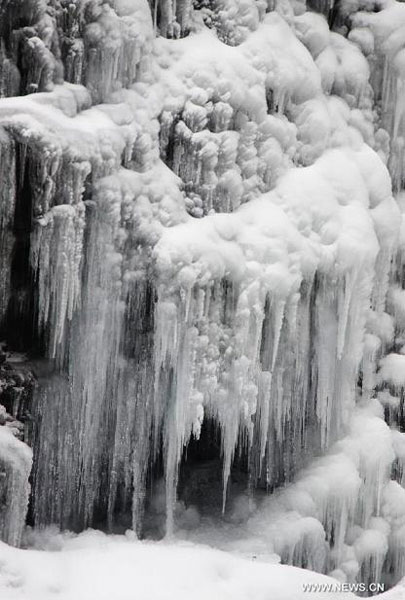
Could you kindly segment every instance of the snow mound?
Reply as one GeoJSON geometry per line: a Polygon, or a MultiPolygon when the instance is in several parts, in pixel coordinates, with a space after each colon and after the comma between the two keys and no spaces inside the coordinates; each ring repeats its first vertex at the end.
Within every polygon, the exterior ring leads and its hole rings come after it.
{"type": "MultiPolygon", "coordinates": [[[[336,580],[322,575],[292,567],[256,562],[253,555],[249,561],[205,546],[182,542],[172,544],[136,542],[130,536],[107,536],[99,532],[90,531],[76,537],[60,537],[60,547],[58,551],[16,550],[0,542],[0,597],[4,600],[122,600],[204,600],[211,598],[218,600],[289,600],[307,599],[328,600],[331,593],[305,592],[303,587],[312,584],[337,584],[336,580]]],[[[334,593],[333,598],[337,600],[353,600],[355,596],[349,593],[334,593]]]]}

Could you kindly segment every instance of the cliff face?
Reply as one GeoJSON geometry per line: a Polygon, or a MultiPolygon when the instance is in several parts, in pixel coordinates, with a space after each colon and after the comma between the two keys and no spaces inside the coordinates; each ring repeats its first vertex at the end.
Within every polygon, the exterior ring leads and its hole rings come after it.
{"type": "MultiPolygon", "coordinates": [[[[398,2],[318,3],[215,0],[211,2],[121,0],[33,1],[3,2],[0,11],[0,331],[12,350],[26,352],[39,383],[29,408],[28,440],[34,452],[30,523],[81,530],[89,526],[115,528],[129,524],[139,534],[148,532],[163,482],[166,532],[172,533],[190,502],[212,516],[218,512],[244,523],[287,562],[337,574],[348,581],[387,574],[394,580],[403,575],[403,409],[405,308],[402,213],[405,66],[405,4],[398,2]],[[249,514],[255,497],[261,508],[249,514]],[[216,484],[218,468],[222,478],[221,491],[216,484]]],[[[3,495],[3,514],[13,513],[16,534],[10,535],[0,519],[0,533],[7,542],[19,544],[28,496],[29,453],[24,445],[6,434],[0,456],[7,478],[20,477],[3,495]],[[10,457],[13,443],[25,457],[19,466],[10,457]]]]}

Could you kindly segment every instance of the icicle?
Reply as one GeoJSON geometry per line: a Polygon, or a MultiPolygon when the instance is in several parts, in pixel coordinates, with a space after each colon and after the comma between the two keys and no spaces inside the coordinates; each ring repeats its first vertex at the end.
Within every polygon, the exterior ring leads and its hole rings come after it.
{"type": "MultiPolygon", "coordinates": [[[[72,320],[74,312],[79,305],[81,294],[81,268],[84,230],[84,205],[80,202],[75,207],[64,205],[54,207],[37,225],[32,236],[31,249],[31,261],[38,278],[40,311],[39,316],[39,325],[42,330],[48,325],[52,333],[49,345],[49,356],[55,359],[64,343],[66,323],[72,320]]],[[[63,354],[58,358],[63,360],[63,354]]]]}
{"type": "MultiPolygon", "coordinates": [[[[270,368],[268,374],[262,372],[262,400],[259,408],[260,412],[260,430],[261,434],[260,445],[260,461],[259,470],[261,471],[263,459],[265,455],[269,426],[270,408],[272,396],[271,389],[273,373],[275,366],[278,352],[286,302],[282,299],[281,301],[274,301],[274,310],[272,301],[269,307],[271,322],[272,320],[271,332],[264,333],[265,344],[271,347],[270,368]]],[[[281,436],[281,410],[275,406],[273,410],[276,421],[276,428],[281,436]]]]}
{"type": "MultiPolygon", "coordinates": [[[[166,481],[166,503],[167,511],[166,536],[170,537],[173,533],[174,523],[174,512],[176,500],[176,492],[178,477],[178,471],[184,445],[186,444],[191,433],[191,428],[187,428],[189,407],[188,402],[192,389],[194,370],[194,358],[195,352],[194,348],[196,333],[195,329],[186,326],[183,331],[179,332],[177,348],[172,349],[174,362],[173,363],[174,370],[169,374],[168,405],[166,409],[165,436],[164,442],[166,453],[165,475],[166,481]]],[[[177,322],[181,326],[182,321],[180,318],[177,322]]]]}
{"type": "Polygon", "coordinates": [[[15,172],[16,166],[16,156],[14,143],[2,128],[0,128],[0,180],[3,182],[0,190],[0,323],[2,323],[7,310],[10,292],[10,285],[12,254],[14,242],[14,237],[12,232],[16,202],[16,188],[15,184],[16,176],[15,172]]]}
{"type": "Polygon", "coordinates": [[[349,314],[349,309],[354,288],[357,277],[357,273],[354,271],[344,277],[344,281],[342,283],[342,289],[340,291],[338,306],[338,327],[337,350],[337,358],[340,359],[342,355],[345,343],[346,331],[349,314]]]}
{"type": "Polygon", "coordinates": [[[321,292],[317,298],[317,324],[316,333],[317,337],[316,348],[318,364],[317,373],[316,413],[320,422],[322,447],[326,447],[329,436],[335,384],[337,356],[337,349],[331,342],[331,340],[337,340],[338,332],[338,327],[335,309],[336,301],[327,289],[327,282],[322,285],[321,292]]]}

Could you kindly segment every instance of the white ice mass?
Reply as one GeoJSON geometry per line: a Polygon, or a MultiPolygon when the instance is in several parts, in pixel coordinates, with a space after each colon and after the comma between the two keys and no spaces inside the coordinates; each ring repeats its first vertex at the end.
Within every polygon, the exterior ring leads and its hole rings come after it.
{"type": "Polygon", "coordinates": [[[405,597],[405,490],[405,2],[381,0],[0,0],[0,341],[0,430],[0,597],[5,600],[134,598],[131,585],[138,586],[138,600],[197,598],[288,600],[313,597],[303,591],[302,582],[383,583],[391,600],[405,597]],[[163,583],[153,580],[161,565],[163,583]]]}

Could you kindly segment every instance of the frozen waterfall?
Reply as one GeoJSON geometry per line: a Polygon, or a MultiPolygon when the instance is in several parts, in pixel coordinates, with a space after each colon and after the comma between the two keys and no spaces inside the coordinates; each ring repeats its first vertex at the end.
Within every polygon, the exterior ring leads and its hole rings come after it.
{"type": "Polygon", "coordinates": [[[26,524],[38,531],[48,526],[79,532],[89,527],[117,534],[131,528],[139,538],[185,538],[225,546],[226,535],[259,553],[277,554],[284,563],[329,574],[343,582],[383,582],[390,587],[405,576],[405,2],[390,0],[17,0],[0,2],[0,540],[19,547],[26,524]]]}

